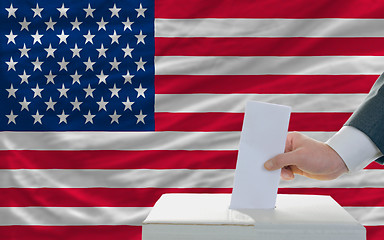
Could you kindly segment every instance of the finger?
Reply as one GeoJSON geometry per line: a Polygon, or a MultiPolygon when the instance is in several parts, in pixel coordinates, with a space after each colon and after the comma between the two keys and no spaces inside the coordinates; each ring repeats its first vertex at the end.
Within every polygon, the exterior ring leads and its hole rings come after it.
{"type": "Polygon", "coordinates": [[[296,174],[303,175],[304,177],[305,173],[303,171],[296,166],[290,166],[290,168],[293,174],[296,174]]]}
{"type": "Polygon", "coordinates": [[[287,136],[285,144],[285,148],[284,152],[287,153],[285,152],[289,152],[293,150],[293,135],[292,133],[288,133],[287,136]]]}
{"type": "Polygon", "coordinates": [[[293,151],[291,152],[280,154],[270,159],[264,163],[264,167],[268,170],[273,171],[271,170],[276,170],[282,168],[286,166],[293,165],[298,165],[298,164],[300,157],[300,153],[297,151],[293,151]]]}
{"type": "Polygon", "coordinates": [[[281,173],[281,178],[284,180],[293,180],[294,178],[294,174],[289,166],[287,167],[282,168],[281,173]]]}

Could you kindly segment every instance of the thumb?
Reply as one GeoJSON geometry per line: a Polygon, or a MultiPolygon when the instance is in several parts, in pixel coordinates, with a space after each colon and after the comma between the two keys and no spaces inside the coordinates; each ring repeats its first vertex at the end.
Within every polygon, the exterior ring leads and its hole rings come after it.
{"type": "Polygon", "coordinates": [[[293,165],[297,165],[298,159],[299,159],[298,154],[296,151],[292,151],[286,153],[280,154],[270,159],[264,163],[264,167],[268,170],[273,171],[271,170],[276,170],[282,168],[286,166],[293,165]]]}

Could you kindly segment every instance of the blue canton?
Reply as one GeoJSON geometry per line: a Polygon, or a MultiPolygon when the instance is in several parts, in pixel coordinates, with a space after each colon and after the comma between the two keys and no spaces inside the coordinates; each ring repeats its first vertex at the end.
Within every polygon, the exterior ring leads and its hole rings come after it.
{"type": "Polygon", "coordinates": [[[154,131],[154,8],[152,0],[133,0],[111,1],[104,0],[86,1],[51,1],[6,0],[0,2],[0,125],[0,131],[154,131]]]}

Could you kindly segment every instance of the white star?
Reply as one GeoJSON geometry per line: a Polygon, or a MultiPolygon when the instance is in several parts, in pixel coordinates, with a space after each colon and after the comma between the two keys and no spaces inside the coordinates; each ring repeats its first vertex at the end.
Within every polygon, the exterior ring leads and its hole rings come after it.
{"type": "Polygon", "coordinates": [[[110,116],[112,120],[111,121],[111,125],[113,122],[117,122],[115,123],[119,124],[118,120],[121,115],[116,114],[116,110],[115,110],[113,115],[108,115],[110,116]]]}
{"type": "Polygon", "coordinates": [[[32,63],[34,66],[34,70],[32,71],[36,71],[37,68],[39,70],[42,71],[41,66],[43,63],[44,62],[40,62],[38,56],[36,60],[37,61],[32,62],[32,63]]]}
{"type": "Polygon", "coordinates": [[[111,39],[111,43],[112,45],[115,41],[118,45],[119,44],[118,40],[121,35],[117,35],[115,29],[113,35],[109,35],[109,36],[111,39]]]}
{"type": "Polygon", "coordinates": [[[104,48],[103,44],[100,45],[102,46],[98,49],[96,49],[99,53],[98,59],[99,58],[102,56],[104,56],[106,59],[106,52],[108,49],[109,48],[104,48]]]}
{"type": "Polygon", "coordinates": [[[85,99],[86,98],[89,96],[92,98],[93,98],[93,91],[96,89],[92,89],[90,85],[90,83],[86,89],[85,88],[83,89],[86,93],[85,99]]]}
{"type": "Polygon", "coordinates": [[[148,8],[143,8],[141,3],[140,2],[140,7],[138,9],[134,9],[138,12],[137,17],[138,18],[141,16],[145,18],[145,14],[144,13],[147,9],[148,8]]]}
{"type": "Polygon", "coordinates": [[[73,112],[76,108],[77,109],[80,111],[80,106],[82,103],[83,102],[79,102],[76,96],[75,101],[76,102],[71,102],[71,103],[73,106],[73,110],[72,110],[73,112]]]}
{"type": "Polygon", "coordinates": [[[49,22],[45,22],[45,23],[47,26],[46,31],[48,31],[48,29],[52,29],[54,32],[54,25],[58,22],[53,22],[51,17],[50,16],[49,22]]]}
{"type": "Polygon", "coordinates": [[[119,88],[116,88],[116,84],[115,83],[113,88],[109,88],[109,89],[111,92],[111,99],[113,96],[117,96],[115,97],[119,98],[118,92],[122,89],[119,88]]]}
{"type": "Polygon", "coordinates": [[[115,70],[119,71],[118,67],[121,62],[117,62],[116,57],[114,57],[114,61],[112,62],[108,62],[110,63],[112,67],[111,68],[111,72],[113,69],[117,69],[115,70]]]}
{"type": "Polygon", "coordinates": [[[8,89],[5,90],[7,90],[9,94],[8,93],[8,97],[9,99],[12,95],[15,99],[16,98],[16,94],[15,94],[18,89],[14,89],[13,86],[13,84],[10,85],[12,86],[8,89]]]}
{"type": "Polygon", "coordinates": [[[90,57],[88,57],[88,61],[87,62],[83,62],[86,66],[86,70],[85,71],[89,70],[89,68],[92,72],[93,70],[93,66],[95,63],[96,62],[91,62],[90,57]]]}
{"type": "Polygon", "coordinates": [[[137,66],[137,70],[138,72],[141,68],[144,72],[145,70],[144,65],[147,63],[144,61],[142,61],[142,57],[141,56],[139,62],[135,62],[137,66]]]}
{"type": "Polygon", "coordinates": [[[85,38],[86,38],[85,44],[89,42],[92,44],[93,44],[93,40],[92,40],[95,35],[91,35],[90,30],[88,30],[88,34],[87,35],[83,35],[84,37],[85,38]]]}
{"type": "Polygon", "coordinates": [[[26,48],[25,42],[22,49],[19,49],[21,53],[21,54],[20,58],[24,56],[27,56],[25,57],[29,58],[28,51],[30,51],[30,48],[26,48]]]}
{"type": "Polygon", "coordinates": [[[87,9],[83,9],[86,13],[86,18],[89,16],[93,18],[93,13],[95,10],[96,9],[92,9],[90,5],[91,4],[88,4],[88,8],[87,9]]]}
{"type": "Polygon", "coordinates": [[[19,23],[21,26],[21,30],[20,31],[24,30],[22,29],[27,29],[25,30],[29,31],[28,27],[31,22],[27,22],[25,16],[23,22],[19,22],[19,23]]]}
{"type": "Polygon", "coordinates": [[[38,4],[36,4],[36,8],[33,9],[32,7],[32,11],[34,12],[34,16],[32,17],[40,16],[38,17],[42,18],[41,13],[42,12],[44,8],[39,8],[38,4]]]}
{"type": "Polygon", "coordinates": [[[130,56],[132,59],[132,52],[134,49],[129,47],[129,45],[127,42],[127,47],[126,48],[122,48],[122,49],[124,52],[125,53],[124,58],[127,56],[130,56]]]}
{"type": "Polygon", "coordinates": [[[47,111],[50,109],[53,109],[51,110],[56,111],[54,109],[54,105],[58,102],[53,102],[51,96],[48,102],[45,102],[45,103],[47,106],[46,112],[47,111]]]}
{"type": "Polygon", "coordinates": [[[59,124],[63,122],[67,124],[67,117],[70,115],[65,114],[64,110],[63,110],[61,115],[57,115],[60,119],[59,124]]]}
{"type": "Polygon", "coordinates": [[[28,105],[32,102],[27,102],[25,96],[23,102],[19,102],[20,105],[21,103],[21,107],[22,106],[20,111],[23,111],[25,108],[28,112],[29,110],[28,105]]]}
{"type": "Polygon", "coordinates": [[[127,21],[126,22],[122,22],[124,25],[124,32],[127,28],[132,31],[131,26],[134,22],[130,22],[129,18],[127,16],[127,21]]]}
{"type": "Polygon", "coordinates": [[[34,40],[33,44],[36,44],[34,43],[39,42],[41,45],[41,37],[43,37],[42,33],[41,36],[38,32],[38,31],[37,29],[36,34],[32,35],[30,36],[32,36],[34,40]]]}
{"type": "Polygon", "coordinates": [[[63,3],[61,8],[57,8],[57,9],[60,13],[60,19],[63,15],[64,16],[67,18],[69,18],[67,16],[67,12],[69,9],[70,8],[65,8],[64,3],[63,3]]]}
{"type": "Polygon", "coordinates": [[[51,57],[55,58],[54,53],[56,50],[55,48],[52,48],[51,43],[50,43],[48,48],[44,48],[45,50],[46,52],[47,50],[47,59],[49,56],[53,56],[51,57]]]}
{"type": "Polygon", "coordinates": [[[101,31],[99,30],[104,29],[106,32],[106,27],[104,26],[110,22],[106,22],[102,19],[104,18],[102,17],[100,22],[97,22],[97,23],[99,26],[98,31],[101,31]]]}
{"type": "Polygon", "coordinates": [[[70,49],[73,53],[72,59],[73,58],[76,56],[80,58],[82,58],[80,56],[80,52],[82,49],[83,48],[78,48],[76,43],[75,42],[75,47],[70,49]]]}
{"type": "Polygon", "coordinates": [[[50,69],[49,75],[45,75],[45,76],[47,79],[47,84],[51,82],[51,83],[56,84],[54,82],[54,78],[58,75],[53,75],[51,70],[50,69]]]}
{"type": "Polygon", "coordinates": [[[16,18],[15,12],[19,9],[18,8],[14,8],[12,4],[12,2],[9,8],[5,8],[6,10],[7,12],[8,10],[8,18],[10,18],[12,16],[16,18]]]}
{"type": "Polygon", "coordinates": [[[105,109],[103,110],[107,111],[106,106],[108,103],[109,102],[104,102],[103,97],[100,98],[102,99],[98,102],[97,103],[99,106],[99,111],[101,111],[101,109],[105,109]]]}
{"type": "Polygon", "coordinates": [[[104,75],[104,74],[102,69],[100,75],[96,75],[99,79],[99,83],[97,84],[101,84],[102,82],[106,84],[106,78],[110,75],[104,75]]]}
{"type": "Polygon", "coordinates": [[[127,69],[127,73],[128,74],[124,75],[123,76],[125,80],[124,84],[128,82],[131,84],[132,84],[132,79],[134,76],[135,75],[130,75],[129,71],[127,69]]]}
{"type": "Polygon", "coordinates": [[[11,109],[10,115],[6,115],[6,116],[9,120],[8,123],[9,125],[12,121],[15,125],[16,124],[16,120],[15,122],[16,117],[18,117],[18,115],[13,114],[13,112],[11,109]]]}
{"type": "Polygon", "coordinates": [[[68,71],[67,68],[67,64],[68,66],[69,62],[66,62],[64,58],[65,57],[63,57],[61,62],[58,62],[58,63],[60,66],[60,70],[59,71],[63,70],[68,71]]]}
{"type": "Polygon", "coordinates": [[[42,98],[41,93],[44,89],[40,89],[38,85],[39,84],[36,84],[36,88],[34,88],[30,89],[34,92],[34,97],[32,98],[34,98],[38,96],[38,97],[42,98]]]}
{"type": "Polygon", "coordinates": [[[143,35],[142,32],[142,30],[140,30],[140,34],[139,35],[135,35],[135,36],[137,39],[137,46],[140,42],[141,43],[145,44],[144,39],[147,35],[143,35]]]}
{"type": "Polygon", "coordinates": [[[137,118],[137,123],[136,123],[137,125],[140,121],[141,122],[145,124],[144,119],[147,115],[142,114],[142,110],[140,110],[140,114],[139,115],[135,115],[137,118]]]}
{"type": "Polygon", "coordinates": [[[25,70],[24,69],[23,75],[18,75],[21,79],[21,83],[20,83],[21,85],[24,81],[25,82],[28,84],[28,79],[30,76],[31,75],[27,75],[25,70]]]}
{"type": "Polygon", "coordinates": [[[64,30],[62,30],[62,33],[56,36],[59,37],[60,41],[59,43],[60,45],[63,41],[66,45],[67,43],[67,39],[69,35],[64,34],[64,30]]]}
{"type": "Polygon", "coordinates": [[[15,66],[18,62],[14,62],[12,58],[12,55],[9,62],[6,62],[6,63],[8,66],[8,70],[9,72],[12,68],[15,72],[16,71],[15,66]]]}
{"type": "Polygon", "coordinates": [[[78,29],[80,32],[80,27],[79,27],[82,23],[83,22],[78,22],[78,21],[77,17],[76,17],[74,22],[71,22],[72,26],[73,24],[72,31],[75,29],[78,29]]]}
{"type": "Polygon", "coordinates": [[[80,75],[76,72],[78,71],[76,70],[74,75],[70,75],[73,79],[73,83],[72,84],[76,83],[76,81],[79,85],[80,83],[80,77],[82,77],[82,75],[80,75]]]}
{"type": "Polygon", "coordinates": [[[135,102],[130,102],[129,97],[127,97],[127,101],[126,102],[122,102],[125,106],[125,107],[124,111],[128,109],[132,111],[132,106],[134,103],[135,102]]]}
{"type": "Polygon", "coordinates": [[[86,119],[85,124],[89,122],[92,124],[93,124],[93,119],[95,116],[96,115],[92,115],[90,112],[90,109],[87,115],[83,115],[86,119]]]}
{"type": "Polygon", "coordinates": [[[38,109],[35,115],[32,115],[32,116],[34,119],[34,123],[35,125],[38,121],[41,125],[42,124],[42,120],[41,122],[42,117],[44,117],[44,115],[40,115],[38,111],[38,109]]]}
{"type": "Polygon", "coordinates": [[[8,39],[7,45],[8,44],[11,42],[15,44],[16,44],[15,39],[17,36],[18,35],[13,34],[12,30],[11,30],[9,35],[5,34],[7,35],[5,35],[8,39]]]}
{"type": "Polygon", "coordinates": [[[140,82],[139,88],[135,88],[135,89],[137,92],[137,97],[138,99],[141,95],[144,99],[145,98],[145,94],[143,93],[148,89],[146,88],[142,88],[142,86],[140,82]]]}
{"type": "Polygon", "coordinates": [[[62,88],[61,89],[57,89],[60,93],[59,99],[60,98],[63,96],[67,98],[68,98],[67,93],[69,90],[70,89],[66,89],[64,85],[65,84],[62,84],[62,88]]]}
{"type": "Polygon", "coordinates": [[[113,8],[109,8],[109,10],[110,10],[112,14],[111,15],[111,19],[114,15],[115,16],[119,18],[119,14],[118,14],[121,9],[122,8],[118,8],[117,9],[116,4],[114,4],[113,8]]]}

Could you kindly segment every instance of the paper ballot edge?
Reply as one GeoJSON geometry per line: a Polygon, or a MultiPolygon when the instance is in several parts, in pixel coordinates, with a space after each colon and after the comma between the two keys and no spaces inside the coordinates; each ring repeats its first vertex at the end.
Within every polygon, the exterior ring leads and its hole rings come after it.
{"type": "MultiPolygon", "coordinates": [[[[241,149],[244,144],[244,135],[247,134],[243,131],[242,130],[239,145],[238,157],[236,165],[236,169],[234,179],[234,185],[230,204],[229,209],[275,209],[276,199],[281,170],[268,171],[263,168],[264,173],[268,174],[270,179],[272,188],[273,196],[269,197],[269,203],[267,204],[258,202],[258,206],[256,206],[252,203],[245,203],[244,205],[244,200],[241,200],[238,195],[239,178],[238,175],[240,170],[237,170],[239,165],[239,157],[242,153],[242,149],[241,149]]],[[[252,109],[252,105],[257,105],[261,107],[264,107],[268,106],[271,110],[273,107],[273,112],[278,113],[278,108],[280,111],[279,115],[283,116],[282,119],[284,122],[282,123],[283,135],[281,139],[279,139],[280,143],[280,147],[275,155],[279,154],[284,152],[285,144],[289,126],[290,116],[293,109],[289,106],[263,102],[255,101],[248,101],[246,105],[246,109],[244,117],[243,126],[243,130],[245,125],[251,120],[252,114],[249,118],[248,115],[252,109]]]]}

